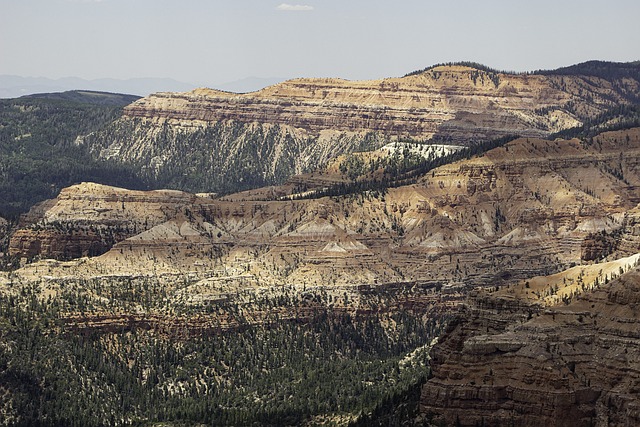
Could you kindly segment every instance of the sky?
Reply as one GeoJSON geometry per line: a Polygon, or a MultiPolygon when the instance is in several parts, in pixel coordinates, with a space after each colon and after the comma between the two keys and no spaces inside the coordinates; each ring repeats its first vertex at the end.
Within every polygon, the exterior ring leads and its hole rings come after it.
{"type": "Polygon", "coordinates": [[[55,78],[74,76],[86,79],[155,77],[170,78],[200,86],[212,86],[249,77],[336,77],[359,80],[399,76],[438,63],[456,61],[475,61],[501,70],[524,71],[556,68],[594,59],[622,62],[640,60],[640,0],[626,0],[295,0],[285,3],[278,0],[0,0],[0,74],[55,78]]]}

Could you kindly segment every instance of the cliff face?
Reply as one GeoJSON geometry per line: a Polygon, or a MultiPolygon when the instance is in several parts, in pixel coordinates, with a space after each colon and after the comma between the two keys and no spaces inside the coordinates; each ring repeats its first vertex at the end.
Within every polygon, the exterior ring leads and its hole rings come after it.
{"type": "Polygon", "coordinates": [[[40,301],[55,301],[60,331],[101,337],[109,344],[111,334],[144,330],[156,336],[184,339],[246,328],[307,322],[312,325],[319,314],[378,320],[392,337],[415,319],[430,323],[429,330],[436,331],[442,318],[455,312],[468,293],[478,288],[502,288],[493,295],[477,294],[433,353],[433,377],[422,390],[422,413],[436,423],[459,424],[575,425],[636,423],[637,376],[635,287],[640,288],[640,273],[633,272],[617,284],[604,286],[618,269],[637,262],[637,256],[619,264],[577,265],[570,274],[532,278],[536,275],[556,273],[587,258],[611,260],[637,253],[640,242],[640,128],[597,135],[591,141],[520,138],[478,157],[435,168],[411,186],[306,200],[289,200],[287,188],[274,188],[217,198],[174,191],[137,192],[87,183],[67,188],[57,199],[44,203],[22,218],[21,230],[11,238],[12,255],[67,258],[60,250],[75,241],[75,256],[85,255],[92,243],[104,245],[100,256],[62,261],[40,259],[10,273],[0,273],[0,293],[14,296],[27,289],[40,301]],[[591,296],[575,297],[591,287],[597,288],[591,296]]]}
{"type": "Polygon", "coordinates": [[[615,106],[628,104],[639,91],[639,83],[633,79],[609,80],[597,77],[569,76],[517,75],[493,73],[462,66],[442,66],[408,77],[368,81],[349,81],[337,79],[301,79],[289,81],[247,94],[235,94],[206,89],[198,89],[188,93],[158,93],[140,100],[126,107],[122,118],[111,126],[78,141],[89,145],[96,156],[133,164],[165,185],[195,191],[235,191],[283,181],[292,175],[314,169],[341,154],[378,147],[389,141],[400,138],[441,141],[462,145],[472,145],[478,141],[513,134],[532,137],[542,137],[554,132],[577,126],[615,106]]]}
{"type": "Polygon", "coordinates": [[[193,202],[196,196],[176,191],[163,190],[147,192],[127,190],[90,183],[82,183],[62,190],[56,201],[46,201],[36,206],[21,218],[22,228],[16,231],[11,238],[9,246],[9,254],[27,258],[40,257],[44,258],[67,259],[99,255],[108,251],[116,242],[137,234],[176,215],[180,208],[193,202]]]}
{"type": "MultiPolygon", "coordinates": [[[[519,139],[479,157],[435,169],[414,185],[390,189],[385,194],[370,192],[351,196],[302,200],[282,200],[265,190],[258,201],[248,193],[214,199],[177,192],[136,192],[86,184],[69,188],[56,200],[40,206],[24,217],[24,227],[11,238],[12,255],[66,258],[50,248],[62,248],[77,235],[78,247],[97,240],[109,252],[84,264],[77,274],[90,275],[97,271],[134,275],[149,271],[172,273],[193,272],[203,278],[224,264],[228,269],[220,276],[241,276],[250,283],[265,284],[295,283],[306,286],[372,284],[418,281],[426,285],[460,287],[503,283],[560,270],[573,263],[580,263],[596,232],[606,232],[615,243],[606,253],[591,251],[589,257],[623,257],[636,252],[640,219],[636,206],[640,198],[640,131],[636,130],[600,134],[590,145],[579,141],[519,139]],[[112,236],[106,244],[93,235],[112,236]]],[[[87,250],[78,250],[74,256],[90,254],[87,250]]]]}
{"type": "Polygon", "coordinates": [[[545,309],[516,300],[487,296],[474,298],[461,316],[432,352],[432,378],[423,386],[420,410],[436,423],[467,425],[520,425],[524,426],[557,425],[587,426],[593,425],[625,426],[638,424],[640,420],[638,394],[640,382],[639,335],[636,327],[640,319],[637,304],[640,299],[640,272],[635,270],[610,283],[583,295],[568,305],[545,309]]]}
{"type": "Polygon", "coordinates": [[[349,81],[337,79],[300,79],[288,81],[248,94],[235,94],[206,89],[200,89],[181,94],[159,93],[132,104],[125,109],[126,116],[165,120],[173,120],[177,123],[233,120],[244,123],[265,123],[281,125],[304,130],[313,136],[325,131],[340,132],[383,132],[393,137],[428,139],[435,135],[443,124],[450,123],[441,134],[468,143],[470,138],[464,134],[465,129],[471,134],[486,133],[485,137],[493,137],[508,133],[517,133],[526,136],[540,136],[574,126],[583,119],[603,111],[616,104],[627,102],[624,94],[617,91],[612,83],[604,79],[573,76],[558,78],[553,76],[496,74],[461,66],[441,66],[413,76],[369,81],[349,81]],[[587,92],[592,96],[590,101],[579,101],[576,94],[587,92]],[[566,104],[572,100],[580,105],[571,107],[580,113],[572,113],[566,104]]]}

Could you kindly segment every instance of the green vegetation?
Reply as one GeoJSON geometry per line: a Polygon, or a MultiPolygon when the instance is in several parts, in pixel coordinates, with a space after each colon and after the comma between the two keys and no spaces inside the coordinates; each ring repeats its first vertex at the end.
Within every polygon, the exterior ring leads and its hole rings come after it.
{"type": "Polygon", "coordinates": [[[164,124],[156,131],[150,132],[157,124],[151,124],[140,119],[132,119],[116,122],[97,133],[86,138],[86,145],[95,151],[101,150],[105,144],[125,138],[138,141],[146,141],[150,150],[128,154],[130,165],[149,181],[154,181],[158,187],[178,189],[195,192],[211,192],[226,193],[255,188],[282,181],[294,173],[294,156],[298,154],[296,143],[290,135],[286,135],[281,159],[272,165],[260,160],[269,156],[279,131],[276,127],[269,129],[258,126],[254,129],[246,129],[245,124],[218,122],[206,127],[190,131],[179,130],[168,124],[164,124]],[[270,173],[263,173],[269,168],[270,173]],[[149,167],[155,163],[157,167],[149,167]]]}
{"type": "Polygon", "coordinates": [[[349,427],[401,427],[424,426],[429,425],[420,415],[419,410],[419,406],[422,387],[426,381],[426,377],[409,387],[403,392],[395,394],[379,403],[371,413],[362,414],[358,419],[349,424],[349,427]]]}
{"type": "MultiPolygon", "coordinates": [[[[232,193],[265,186],[283,183],[294,174],[315,169],[320,164],[300,160],[307,155],[317,158],[325,154],[309,152],[307,148],[316,146],[319,136],[297,137],[277,125],[248,124],[229,120],[214,122],[205,127],[186,129],[166,123],[161,125],[137,118],[129,118],[116,122],[104,129],[85,138],[85,144],[97,153],[114,141],[134,140],[144,143],[144,149],[140,150],[138,146],[124,149],[122,160],[140,172],[141,176],[160,187],[196,192],[232,193]]],[[[335,145],[345,150],[362,151],[373,149],[383,145],[382,136],[371,133],[367,135],[342,135],[335,145]]]]}
{"type": "MultiPolygon", "coordinates": [[[[294,199],[312,199],[329,196],[334,197],[371,191],[384,193],[387,189],[416,183],[419,178],[437,167],[457,161],[480,155],[490,150],[504,145],[518,136],[507,136],[497,139],[483,142],[440,157],[432,157],[426,158],[415,155],[395,155],[370,164],[371,169],[380,167],[385,171],[381,178],[373,177],[352,182],[339,184],[320,190],[313,191],[303,196],[298,196],[294,199]]],[[[346,173],[367,170],[364,166],[355,161],[348,159],[344,169],[346,173]]],[[[297,192],[306,192],[307,188],[298,188],[297,192]]]]}
{"type": "Polygon", "coordinates": [[[482,64],[476,62],[466,61],[459,61],[457,62],[452,62],[440,63],[427,67],[423,69],[414,71],[406,74],[404,77],[412,76],[421,74],[427,71],[433,70],[435,68],[445,66],[462,66],[471,68],[491,74],[519,74],[514,72],[495,69],[482,64]]]}
{"type": "Polygon", "coordinates": [[[562,67],[554,70],[540,70],[524,72],[518,72],[503,70],[498,70],[476,62],[464,61],[440,63],[418,70],[407,73],[404,77],[418,75],[442,66],[463,66],[471,68],[491,74],[524,75],[579,75],[599,77],[605,79],[632,78],[640,81],[640,61],[624,63],[605,61],[592,60],[566,67],[562,67]]]}
{"type": "Polygon", "coordinates": [[[578,75],[598,77],[607,80],[630,78],[640,81],[640,62],[635,62],[623,63],[604,61],[598,61],[594,60],[578,64],[553,70],[540,70],[532,73],[542,75],[578,75]]]}
{"type": "Polygon", "coordinates": [[[43,99],[63,101],[67,101],[77,103],[89,104],[99,106],[104,106],[123,107],[141,98],[135,95],[119,94],[106,92],[74,90],[64,92],[36,94],[20,97],[19,100],[28,100],[43,99]]]}
{"type": "Polygon", "coordinates": [[[596,118],[591,120],[587,119],[582,126],[564,130],[550,136],[550,139],[560,138],[565,139],[577,138],[591,142],[593,137],[603,132],[610,131],[622,130],[636,127],[640,127],[640,104],[633,104],[629,105],[623,105],[616,107],[604,112],[596,118]]]}
{"type": "MultiPolygon", "coordinates": [[[[144,184],[132,169],[110,162],[99,162],[93,159],[84,147],[75,144],[76,138],[94,131],[115,120],[121,114],[121,106],[91,104],[84,101],[28,97],[0,101],[0,216],[14,216],[29,209],[33,204],[56,196],[60,189],[78,182],[91,181],[133,188],[145,188],[144,184]]],[[[73,95],[77,99],[88,99],[79,95],[73,95]]],[[[100,102],[104,102],[104,96],[99,96],[100,102]]]]}
{"type": "MultiPolygon", "coordinates": [[[[440,321],[407,311],[359,316],[320,310],[308,321],[275,321],[269,325],[251,326],[245,323],[228,332],[166,335],[162,329],[131,326],[113,331],[75,331],[69,328],[63,313],[87,302],[74,291],[65,292],[60,298],[38,301],[35,288],[21,290],[18,295],[0,298],[0,384],[7,393],[0,400],[5,419],[13,425],[61,425],[74,426],[151,425],[159,422],[182,425],[298,425],[318,417],[346,423],[361,414],[367,414],[420,383],[428,373],[426,346],[441,331],[440,321]]],[[[218,315],[239,313],[239,306],[222,304],[214,309],[218,315]]]]}
{"type": "Polygon", "coordinates": [[[436,160],[438,157],[433,151],[426,157],[411,150],[425,144],[407,140],[400,142],[404,145],[401,150],[397,150],[385,157],[378,157],[366,160],[362,156],[357,153],[353,153],[347,156],[343,162],[339,164],[339,171],[352,181],[372,179],[375,173],[381,172],[390,177],[396,176],[420,166],[423,162],[430,162],[436,160]]]}
{"type": "MultiPolygon", "coordinates": [[[[595,87],[600,85],[596,83],[591,83],[589,78],[594,77],[603,79],[612,82],[613,90],[634,104],[640,102],[640,98],[637,93],[636,86],[625,83],[623,79],[633,79],[640,83],[640,61],[623,63],[594,60],[553,70],[539,70],[527,72],[518,72],[499,70],[478,63],[465,61],[441,63],[408,73],[404,77],[414,76],[429,72],[433,78],[437,79],[441,76],[441,71],[434,71],[435,68],[443,66],[464,66],[478,70],[471,73],[471,78],[475,85],[479,77],[482,81],[484,73],[498,88],[500,81],[500,75],[531,75],[554,76],[581,76],[595,87]]],[[[565,86],[559,85],[560,90],[566,90],[565,86]]]]}

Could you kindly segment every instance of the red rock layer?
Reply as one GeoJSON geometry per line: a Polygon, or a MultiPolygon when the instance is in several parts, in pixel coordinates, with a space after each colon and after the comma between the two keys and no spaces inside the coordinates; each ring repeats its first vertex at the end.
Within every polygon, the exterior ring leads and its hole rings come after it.
{"type": "Polygon", "coordinates": [[[634,270],[615,281],[582,297],[569,305],[543,310],[538,307],[525,305],[515,300],[486,297],[472,299],[466,311],[432,351],[433,376],[422,389],[421,411],[433,424],[505,426],[592,426],[597,425],[620,426],[640,425],[640,273],[634,270]]]}

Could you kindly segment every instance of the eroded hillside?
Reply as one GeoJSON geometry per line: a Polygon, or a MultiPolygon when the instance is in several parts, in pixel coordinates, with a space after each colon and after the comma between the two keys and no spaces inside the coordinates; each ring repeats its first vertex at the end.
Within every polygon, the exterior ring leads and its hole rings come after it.
{"type": "Polygon", "coordinates": [[[636,129],[602,134],[591,142],[521,138],[478,157],[435,169],[414,185],[336,197],[301,200],[244,200],[238,197],[216,199],[177,192],[135,192],[85,183],[66,189],[57,200],[45,203],[23,218],[24,226],[11,237],[10,253],[17,256],[65,259],[89,255],[92,248],[101,248],[102,256],[65,263],[35,262],[16,273],[27,280],[42,275],[92,277],[98,275],[138,276],[148,274],[191,275],[189,282],[203,280],[197,289],[216,288],[221,280],[231,286],[256,287],[290,284],[295,286],[321,288],[407,282],[456,288],[498,284],[558,271],[573,264],[635,254],[637,241],[640,132],[636,129]]]}
{"type": "MultiPolygon", "coordinates": [[[[536,426],[544,424],[558,426],[568,425],[581,426],[601,425],[622,426],[637,424],[640,420],[638,409],[638,340],[637,325],[639,318],[637,307],[640,277],[636,268],[615,280],[595,282],[595,286],[573,301],[547,308],[526,298],[524,290],[516,296],[510,292],[475,295],[432,352],[432,377],[422,388],[421,413],[430,422],[471,426],[480,424],[536,426]]],[[[638,264],[636,258],[627,260],[626,269],[620,266],[620,274],[638,264]]]]}
{"type": "MultiPolygon", "coordinates": [[[[414,185],[335,197],[301,200],[245,200],[240,196],[219,199],[174,191],[136,192],[86,183],[65,189],[59,198],[33,209],[10,241],[10,254],[28,259],[49,258],[34,262],[5,276],[3,289],[11,294],[26,286],[34,288],[41,297],[75,301],[62,312],[65,328],[84,332],[152,328],[169,335],[210,333],[289,320],[306,322],[325,310],[338,314],[388,316],[407,311],[436,320],[453,312],[471,288],[521,283],[535,275],[551,274],[576,264],[620,258],[638,253],[638,157],[640,129],[601,134],[590,143],[574,140],[518,139],[478,157],[435,169],[414,185]],[[104,254],[86,259],[96,247],[104,254]]],[[[553,293],[558,299],[570,299],[583,290],[578,285],[553,293]]],[[[531,282],[531,291],[537,300],[551,296],[531,282]]]]}
{"type": "Polygon", "coordinates": [[[135,102],[125,109],[124,116],[106,129],[88,136],[82,140],[98,157],[134,165],[142,169],[144,175],[170,187],[198,191],[235,191],[283,182],[292,175],[310,171],[338,156],[351,152],[378,148],[393,140],[404,139],[441,142],[457,145],[472,145],[478,142],[515,134],[526,137],[541,137],[583,124],[614,108],[637,102],[639,83],[633,74],[614,74],[609,78],[587,75],[517,75],[494,72],[466,66],[454,65],[434,67],[409,76],[368,81],[349,81],[338,79],[298,79],[285,82],[252,93],[236,94],[200,88],[188,93],[158,93],[135,102]]]}
{"type": "MultiPolygon", "coordinates": [[[[38,420],[39,413],[64,414],[74,420],[109,419],[124,425],[132,415],[146,421],[187,420],[217,424],[332,422],[344,424],[371,410],[391,390],[397,394],[424,376],[430,344],[469,294],[478,288],[496,289],[504,302],[482,307],[505,314],[502,319],[477,321],[490,329],[475,348],[518,351],[506,338],[493,342],[491,335],[541,312],[543,304],[580,305],[579,295],[636,264],[639,240],[640,128],[599,134],[590,140],[519,138],[479,156],[435,168],[411,185],[332,196],[291,200],[291,194],[306,179],[327,182],[346,179],[339,168],[330,168],[328,176],[298,176],[298,184],[221,197],[167,190],[146,192],[85,183],[66,188],[59,197],[35,207],[23,218],[8,247],[11,255],[22,259],[23,267],[0,275],[3,345],[12,355],[0,369],[3,379],[1,409],[7,420],[38,420]],[[91,399],[46,394],[23,384],[49,384],[53,382],[79,396],[102,395],[100,405],[91,399]],[[274,395],[272,386],[284,377],[289,379],[274,395]],[[522,302],[512,302],[515,291],[527,297],[522,302]],[[56,369],[52,359],[66,368],[56,369]]],[[[441,383],[427,382],[439,397],[422,412],[448,420],[446,392],[448,373],[441,383]]],[[[601,400],[582,386],[586,406],[575,409],[581,420],[592,416],[588,405],[601,400]]],[[[538,330],[531,344],[545,342],[550,332],[538,330]]],[[[481,406],[461,421],[483,419],[481,406]]],[[[584,381],[577,360],[572,385],[584,381]]],[[[434,354],[438,357],[454,339],[448,337],[434,354]]],[[[616,406],[625,411],[631,406],[622,399],[616,406]]],[[[567,409],[565,404],[553,406],[552,411],[567,409]]],[[[582,313],[583,323],[593,316],[582,313]]]]}

